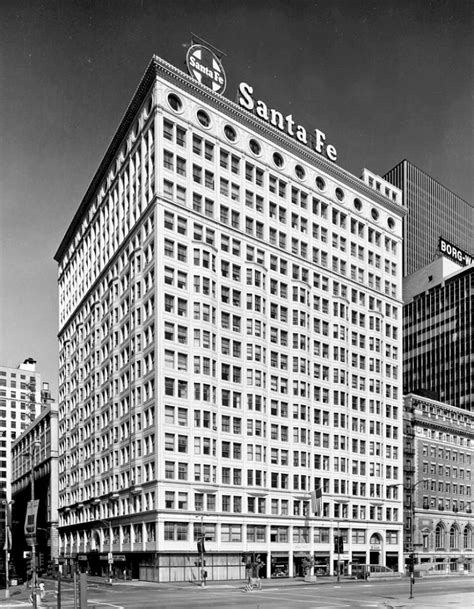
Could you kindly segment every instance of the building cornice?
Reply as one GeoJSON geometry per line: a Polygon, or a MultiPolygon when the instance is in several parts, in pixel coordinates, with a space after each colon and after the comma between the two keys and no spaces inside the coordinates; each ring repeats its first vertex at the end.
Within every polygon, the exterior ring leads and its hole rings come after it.
{"type": "Polygon", "coordinates": [[[443,431],[452,433],[458,436],[468,437],[466,438],[474,439],[474,431],[471,427],[470,429],[457,426],[446,422],[435,420],[426,415],[426,417],[421,415],[422,416],[414,416],[412,420],[412,424],[417,427],[428,427],[432,429],[436,429],[438,431],[443,431]]]}

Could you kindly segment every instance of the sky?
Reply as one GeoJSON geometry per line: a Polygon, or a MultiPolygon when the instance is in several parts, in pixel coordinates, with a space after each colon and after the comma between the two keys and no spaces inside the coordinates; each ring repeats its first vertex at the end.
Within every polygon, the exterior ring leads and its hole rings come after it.
{"type": "Polygon", "coordinates": [[[225,53],[222,61],[227,77],[226,97],[235,101],[240,81],[253,85],[255,98],[264,100],[268,106],[293,115],[295,122],[311,130],[320,128],[337,149],[339,165],[359,177],[364,166],[380,176],[405,157],[467,201],[473,203],[474,4],[468,0],[0,0],[0,364],[15,367],[28,356],[37,360],[37,370],[57,397],[57,338],[58,328],[57,265],[53,258],[153,53],[185,71],[185,55],[193,33],[225,53]]]}

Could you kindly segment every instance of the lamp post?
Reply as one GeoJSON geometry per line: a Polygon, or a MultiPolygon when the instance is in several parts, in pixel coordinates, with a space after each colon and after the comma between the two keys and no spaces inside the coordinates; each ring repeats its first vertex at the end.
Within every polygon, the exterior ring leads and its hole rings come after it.
{"type": "Polygon", "coordinates": [[[203,519],[203,514],[195,517],[200,518],[200,532],[198,541],[197,545],[199,554],[199,561],[201,578],[201,587],[203,588],[205,587],[204,564],[204,556],[205,548],[204,543],[205,539],[203,519]]]}
{"type": "MultiPolygon", "coordinates": [[[[37,588],[36,567],[36,511],[35,511],[33,520],[34,524],[30,534],[31,548],[32,588],[32,596],[31,594],[33,608],[36,609],[37,605],[36,588],[37,588]]],[[[31,509],[34,510],[35,495],[34,478],[34,461],[36,449],[41,445],[39,441],[32,442],[30,450],[23,453],[24,456],[29,456],[30,460],[30,469],[31,503],[31,509]]]]}
{"type": "Polygon", "coordinates": [[[111,585],[113,580],[112,576],[113,554],[112,550],[113,544],[113,532],[112,525],[111,521],[108,522],[109,528],[109,543],[108,564],[108,574],[109,582],[111,585]]]}
{"type": "Polygon", "coordinates": [[[413,599],[414,568],[415,564],[415,558],[414,549],[415,545],[414,541],[415,533],[415,490],[417,486],[425,481],[425,479],[422,479],[414,484],[410,484],[411,496],[411,515],[410,538],[411,538],[410,545],[409,569],[410,573],[410,590],[409,599],[413,599]]]}
{"type": "Polygon", "coordinates": [[[113,557],[112,548],[113,544],[112,535],[112,523],[110,520],[106,521],[102,520],[98,520],[101,524],[107,526],[109,529],[109,549],[107,558],[108,564],[108,583],[111,584],[113,583],[112,572],[113,557]]]}

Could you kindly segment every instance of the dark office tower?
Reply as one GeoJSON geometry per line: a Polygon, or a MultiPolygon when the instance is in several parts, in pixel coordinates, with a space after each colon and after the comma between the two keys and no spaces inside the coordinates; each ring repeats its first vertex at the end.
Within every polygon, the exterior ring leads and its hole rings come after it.
{"type": "Polygon", "coordinates": [[[404,394],[414,393],[474,412],[474,333],[474,267],[473,263],[463,268],[449,268],[446,258],[442,257],[404,281],[403,350],[403,376],[404,394]]]}
{"type": "Polygon", "coordinates": [[[474,240],[474,206],[455,194],[407,160],[403,160],[383,176],[388,181],[402,190],[403,201],[408,210],[403,222],[403,236],[404,240],[403,257],[403,275],[407,276],[430,263],[436,255],[439,237],[443,237],[463,250],[471,251],[474,240]]]}

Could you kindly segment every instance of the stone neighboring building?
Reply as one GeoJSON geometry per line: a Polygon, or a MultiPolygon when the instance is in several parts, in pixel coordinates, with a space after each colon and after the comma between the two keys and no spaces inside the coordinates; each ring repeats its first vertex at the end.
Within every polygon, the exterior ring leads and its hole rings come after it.
{"type": "Polygon", "coordinates": [[[43,408],[40,414],[13,443],[11,452],[12,472],[12,481],[11,494],[13,502],[12,507],[12,543],[11,560],[18,574],[25,577],[27,569],[27,562],[24,558],[24,552],[32,550],[25,538],[24,527],[27,505],[31,498],[31,473],[33,467],[34,479],[34,497],[39,500],[37,523],[37,568],[39,573],[51,570],[58,558],[58,533],[57,529],[58,517],[58,405],[52,401],[43,408]]]}
{"type": "Polygon", "coordinates": [[[404,411],[404,475],[405,487],[404,498],[405,554],[412,552],[412,541],[417,563],[444,573],[461,572],[473,574],[474,552],[474,528],[472,487],[474,455],[474,413],[420,395],[410,394],[405,396],[404,411]]]}

